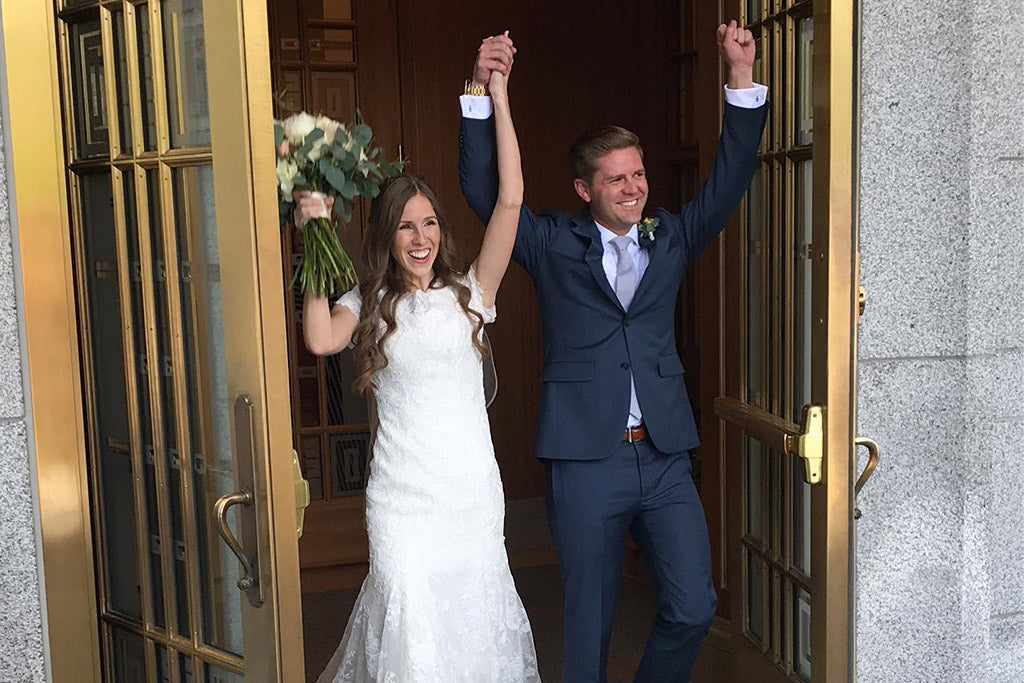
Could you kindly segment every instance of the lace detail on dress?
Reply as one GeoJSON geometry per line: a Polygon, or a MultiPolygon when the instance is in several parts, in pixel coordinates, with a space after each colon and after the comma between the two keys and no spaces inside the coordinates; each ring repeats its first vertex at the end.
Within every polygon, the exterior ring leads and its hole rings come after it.
{"type": "Polygon", "coordinates": [[[483,297],[480,285],[476,278],[475,266],[470,268],[464,282],[470,289],[471,293],[470,308],[475,311],[479,312],[484,318],[484,322],[488,324],[493,323],[496,319],[496,307],[493,303],[490,307],[483,306],[483,297]]]}
{"type": "MultiPolygon", "coordinates": [[[[370,571],[363,585],[337,652],[319,679],[320,683],[523,683],[540,681],[531,629],[509,569],[503,538],[504,498],[484,403],[481,361],[471,340],[472,326],[451,287],[413,292],[400,298],[396,309],[397,329],[388,342],[389,366],[374,376],[379,422],[366,492],[366,521],[370,544],[370,571]]],[[[463,280],[472,291],[471,307],[492,322],[495,308],[484,309],[474,272],[463,280]]],[[[354,289],[338,301],[347,306],[358,293],[354,289]]]]}

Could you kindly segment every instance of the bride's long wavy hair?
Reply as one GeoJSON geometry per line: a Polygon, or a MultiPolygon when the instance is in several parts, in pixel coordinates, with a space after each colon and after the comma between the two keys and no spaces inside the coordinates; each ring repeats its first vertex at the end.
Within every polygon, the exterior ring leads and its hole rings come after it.
{"type": "Polygon", "coordinates": [[[373,376],[390,364],[384,345],[397,329],[396,308],[400,297],[409,291],[403,275],[403,268],[392,255],[392,245],[407,202],[418,193],[430,201],[440,227],[440,242],[433,266],[432,288],[451,287],[472,327],[472,341],[482,359],[487,350],[482,340],[483,317],[469,307],[472,292],[460,280],[466,273],[457,267],[453,240],[436,196],[424,178],[406,173],[389,180],[371,206],[368,228],[363,243],[364,270],[359,282],[362,301],[360,318],[354,335],[356,342],[354,353],[359,374],[354,384],[356,391],[362,392],[371,387],[373,376]],[[384,333],[378,336],[382,320],[385,325],[384,333]]]}

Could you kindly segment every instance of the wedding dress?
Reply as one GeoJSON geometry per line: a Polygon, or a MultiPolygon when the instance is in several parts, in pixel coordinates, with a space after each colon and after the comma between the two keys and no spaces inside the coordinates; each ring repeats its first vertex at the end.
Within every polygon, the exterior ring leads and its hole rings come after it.
{"type": "MultiPolygon", "coordinates": [[[[336,653],[318,683],[378,682],[383,683],[519,683],[540,681],[530,624],[510,574],[503,536],[504,496],[493,449],[483,393],[481,360],[472,341],[472,328],[451,287],[403,294],[396,307],[397,330],[385,344],[389,365],[373,378],[379,419],[366,493],[366,521],[370,546],[369,570],[336,653]]],[[[495,319],[494,307],[486,309],[472,269],[463,282],[471,289],[470,307],[490,322],[495,319]]],[[[361,301],[357,287],[338,300],[358,317],[361,301]]]]}

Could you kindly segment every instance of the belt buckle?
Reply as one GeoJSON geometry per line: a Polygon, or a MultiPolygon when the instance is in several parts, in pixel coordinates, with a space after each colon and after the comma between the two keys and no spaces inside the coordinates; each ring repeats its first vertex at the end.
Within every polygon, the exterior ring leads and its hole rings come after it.
{"type": "Polygon", "coordinates": [[[634,428],[627,425],[626,432],[628,436],[627,441],[632,444],[634,443],[634,428]]]}

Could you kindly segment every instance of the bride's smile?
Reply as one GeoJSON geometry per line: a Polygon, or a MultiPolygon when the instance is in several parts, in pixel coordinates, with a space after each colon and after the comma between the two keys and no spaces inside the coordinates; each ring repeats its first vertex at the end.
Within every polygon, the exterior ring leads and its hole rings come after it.
{"type": "Polygon", "coordinates": [[[391,252],[392,256],[402,269],[405,279],[411,287],[426,290],[430,285],[434,278],[433,266],[441,236],[440,224],[431,201],[421,194],[416,194],[409,199],[404,209],[393,240],[391,252]]]}

